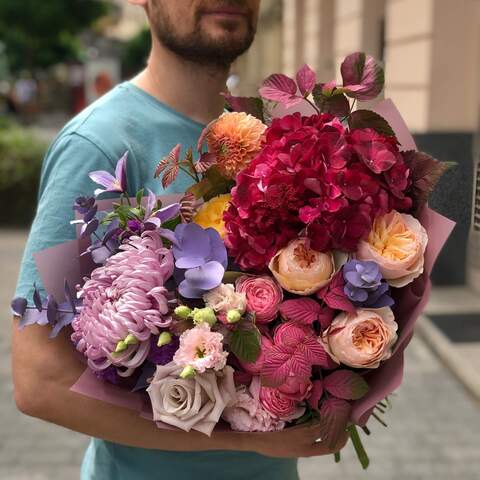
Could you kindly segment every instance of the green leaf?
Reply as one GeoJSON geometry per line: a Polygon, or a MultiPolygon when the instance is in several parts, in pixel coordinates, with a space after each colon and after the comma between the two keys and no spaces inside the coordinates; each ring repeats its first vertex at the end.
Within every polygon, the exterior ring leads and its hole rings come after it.
{"type": "Polygon", "coordinates": [[[243,272],[231,271],[226,271],[223,278],[222,282],[224,283],[228,283],[232,284],[235,283],[236,280],[244,274],[243,272]]]}
{"type": "Polygon", "coordinates": [[[173,231],[174,229],[175,231],[176,226],[181,223],[181,219],[180,216],[178,216],[174,218],[167,221],[162,224],[162,228],[168,229],[173,231]]]}
{"type": "Polygon", "coordinates": [[[212,186],[208,178],[203,178],[200,182],[196,183],[190,187],[187,191],[187,193],[192,193],[195,197],[196,199],[200,199],[206,197],[212,189],[212,186]]]}
{"type": "Polygon", "coordinates": [[[384,118],[375,112],[368,110],[355,110],[348,118],[348,123],[351,130],[359,129],[370,128],[383,135],[390,136],[396,136],[392,128],[384,118]]]}
{"type": "Polygon", "coordinates": [[[340,94],[326,95],[322,92],[322,84],[317,84],[314,89],[312,93],[315,105],[317,106],[322,113],[328,113],[341,117],[347,116],[350,111],[350,104],[347,98],[344,94],[340,94]]]}
{"type": "Polygon", "coordinates": [[[226,178],[221,174],[216,166],[212,166],[205,174],[205,178],[207,178],[211,186],[210,190],[208,192],[204,197],[206,201],[214,197],[225,193],[229,193],[235,182],[226,178]]]}
{"type": "Polygon", "coordinates": [[[144,195],[144,190],[143,188],[137,192],[136,196],[136,200],[137,206],[140,206],[142,201],[142,199],[144,195]]]}
{"type": "Polygon", "coordinates": [[[357,429],[355,425],[352,424],[347,427],[348,431],[358,458],[363,468],[363,469],[367,469],[369,465],[370,461],[368,456],[364,448],[360,437],[357,429]]]}
{"type": "Polygon", "coordinates": [[[261,338],[259,330],[254,326],[252,325],[247,328],[241,326],[232,332],[229,342],[230,351],[235,354],[241,361],[250,362],[255,362],[259,357],[261,350],[261,338]]]}

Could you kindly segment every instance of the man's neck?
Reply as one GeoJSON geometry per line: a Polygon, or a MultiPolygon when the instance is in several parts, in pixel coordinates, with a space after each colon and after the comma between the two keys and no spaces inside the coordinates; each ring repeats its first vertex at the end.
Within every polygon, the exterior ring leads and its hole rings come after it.
{"type": "Polygon", "coordinates": [[[222,113],[224,102],[220,93],[226,90],[226,82],[228,74],[228,68],[205,66],[186,61],[156,42],[154,43],[147,68],[132,80],[134,84],[167,105],[179,112],[200,123],[207,124],[222,113]]]}

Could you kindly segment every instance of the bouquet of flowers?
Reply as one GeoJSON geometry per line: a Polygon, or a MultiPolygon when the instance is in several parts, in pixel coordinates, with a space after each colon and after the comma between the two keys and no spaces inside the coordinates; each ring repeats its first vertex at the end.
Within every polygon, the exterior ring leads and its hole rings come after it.
{"type": "Polygon", "coordinates": [[[374,59],[360,52],[347,57],[341,67],[343,83],[317,83],[315,73],[305,64],[293,79],[278,73],[266,79],[259,91],[261,98],[225,97],[229,109],[206,127],[196,147],[183,154],[179,144],[159,164],[154,174],[167,189],[182,170],[192,177],[192,186],[185,194],[159,196],[142,190],[130,199],[126,178],[127,152],[119,161],[115,173],[91,172],[91,179],[104,187],[94,192],[96,197],[106,193],[121,195],[117,200],[77,198],[74,207],[79,240],[38,253],[36,260],[49,296],[43,299],[36,288],[33,307],[20,297],[11,302],[14,313],[22,317],[21,327],[34,323],[52,326],[52,337],[69,325],[73,345],[86,359],[88,370],[72,389],[138,410],[164,428],[194,429],[208,435],[222,424],[236,431],[274,431],[311,420],[322,424],[322,438],[333,445],[343,430],[348,429],[363,466],[369,465],[356,426],[364,428],[371,414],[381,422],[389,395],[401,382],[403,352],[412,335],[413,325],[428,297],[430,270],[453,225],[426,207],[428,196],[447,166],[417,150],[397,111],[388,100],[371,110],[353,107],[357,101],[372,100],[383,90],[383,69],[374,59]],[[56,256],[55,267],[47,259],[56,256]]]}

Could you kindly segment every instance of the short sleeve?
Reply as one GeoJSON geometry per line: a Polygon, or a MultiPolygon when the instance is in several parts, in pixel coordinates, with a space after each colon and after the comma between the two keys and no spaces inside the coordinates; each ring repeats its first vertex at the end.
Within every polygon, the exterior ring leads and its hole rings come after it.
{"type": "Polygon", "coordinates": [[[98,146],[88,139],[75,133],[71,133],[57,139],[48,151],[43,163],[37,210],[29,235],[23,256],[15,296],[25,297],[31,302],[34,282],[42,292],[43,288],[33,257],[33,253],[75,238],[75,227],[69,223],[74,218],[73,203],[77,197],[92,195],[97,186],[87,175],[93,170],[104,170],[113,171],[115,164],[98,146]]]}

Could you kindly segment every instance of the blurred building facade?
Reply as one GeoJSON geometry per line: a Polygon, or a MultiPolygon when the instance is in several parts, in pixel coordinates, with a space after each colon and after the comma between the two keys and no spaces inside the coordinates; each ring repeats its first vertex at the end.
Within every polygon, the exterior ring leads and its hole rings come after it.
{"type": "Polygon", "coordinates": [[[386,81],[385,97],[393,99],[413,133],[419,149],[424,150],[441,160],[457,162],[458,166],[445,175],[431,200],[433,208],[457,221],[457,227],[435,267],[434,280],[437,284],[469,284],[480,291],[480,147],[473,156],[475,141],[479,138],[480,94],[480,0],[340,0],[263,0],[259,28],[255,44],[249,52],[236,66],[242,94],[253,94],[260,83],[268,74],[280,71],[291,75],[305,62],[315,69],[320,80],[328,81],[338,76],[340,63],[347,54],[356,51],[364,51],[383,61],[385,65],[386,81]]]}

